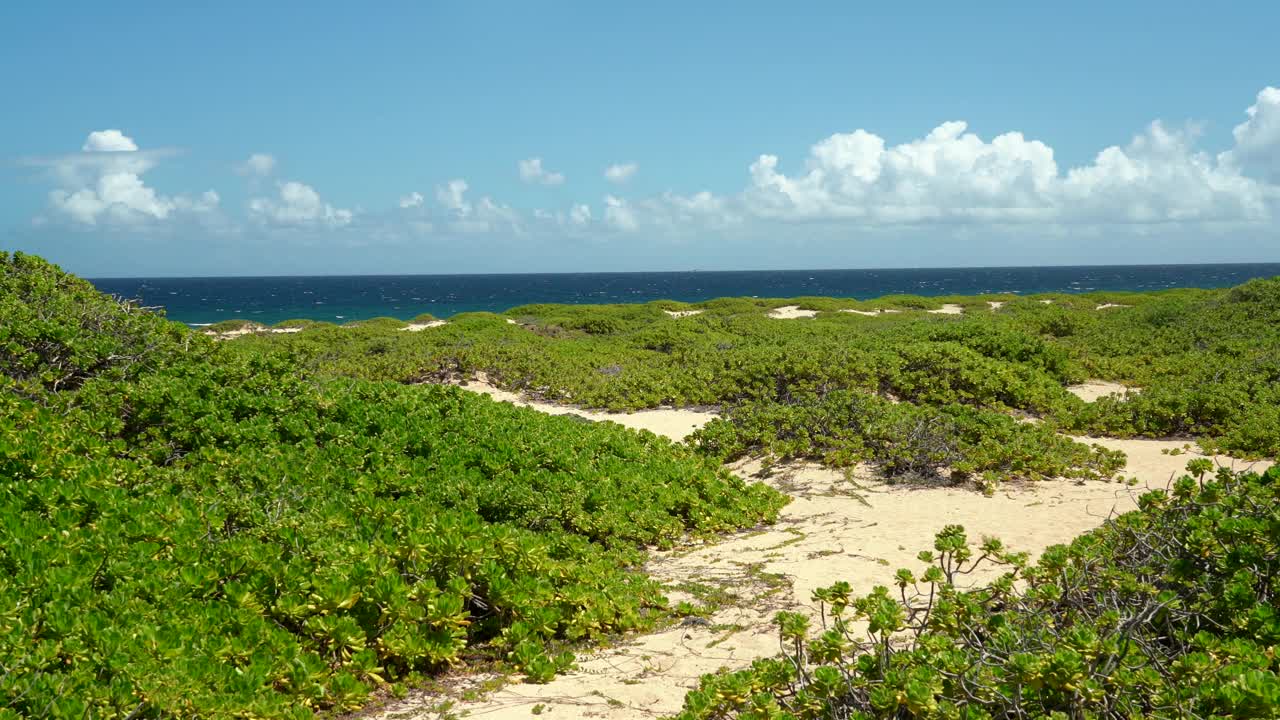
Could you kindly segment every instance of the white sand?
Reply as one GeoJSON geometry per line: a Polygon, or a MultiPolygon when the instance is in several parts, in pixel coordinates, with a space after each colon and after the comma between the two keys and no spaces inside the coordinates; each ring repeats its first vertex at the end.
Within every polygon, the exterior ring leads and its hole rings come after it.
{"type": "Polygon", "coordinates": [[[1102,397],[1114,395],[1124,395],[1128,393],[1135,393],[1139,390],[1117,383],[1099,380],[1090,380],[1080,384],[1069,386],[1065,389],[1086,402],[1093,402],[1102,397]]]}
{"type": "Polygon", "coordinates": [[[506,324],[510,324],[514,325],[519,324],[514,319],[508,318],[506,320],[506,324]]]}
{"type": "Polygon", "coordinates": [[[635,429],[643,429],[669,438],[678,442],[716,417],[717,413],[673,408],[663,408],[626,413],[617,413],[590,411],[571,406],[528,400],[517,394],[497,388],[480,378],[460,385],[465,389],[487,395],[498,401],[510,402],[518,406],[531,408],[554,415],[574,415],[595,421],[611,421],[635,429]]]}
{"type": "Polygon", "coordinates": [[[663,310],[666,314],[674,318],[680,318],[699,315],[703,313],[703,310],[694,309],[692,310],[685,310],[679,311],[663,310]]]}
{"type": "MultiPolygon", "coordinates": [[[[680,625],[629,639],[618,646],[579,655],[578,668],[544,685],[509,684],[480,700],[458,701],[449,710],[457,715],[507,720],[528,720],[537,706],[552,718],[647,719],[679,711],[685,692],[697,686],[700,675],[724,668],[741,669],[757,658],[774,656],[780,651],[772,617],[781,608],[813,614],[812,591],[843,578],[859,593],[869,592],[875,584],[890,584],[897,567],[921,569],[915,553],[931,547],[934,534],[947,524],[961,523],[974,543],[986,534],[1000,537],[1009,548],[1038,554],[1051,544],[1063,543],[1102,523],[1109,515],[1134,509],[1136,498],[1148,488],[1165,487],[1197,453],[1167,455],[1164,451],[1185,447],[1179,441],[1078,439],[1125,451],[1130,459],[1124,475],[1139,477],[1139,487],[1103,482],[1047,481],[1000,488],[990,499],[968,489],[890,486],[871,477],[864,467],[847,478],[843,473],[810,465],[784,466],[762,480],[794,497],[773,527],[734,535],[716,543],[654,554],[646,570],[669,587],[671,601],[696,600],[673,587],[694,582],[718,587],[737,597],[710,617],[710,625],[680,625]]],[[[524,402],[512,394],[474,383],[465,387],[542,410],[601,417],[632,427],[653,429],[652,413],[665,413],[667,437],[682,437],[686,427],[707,422],[714,414],[672,410],[628,414],[586,413],[569,408],[524,402]]],[[[434,718],[442,696],[418,692],[369,717],[401,720],[434,718]]],[[[758,461],[738,462],[732,469],[746,477],[760,472],[758,461]]],[[[991,571],[970,576],[974,584],[994,576],[991,571]]],[[[477,684],[474,679],[458,681],[460,686],[477,684]]],[[[1232,465],[1231,459],[1218,457],[1215,462],[1232,465]]]]}
{"type": "Polygon", "coordinates": [[[1052,299],[1040,299],[1039,302],[1046,305],[1054,303],[1052,299]]]}
{"type": "Polygon", "coordinates": [[[817,315],[817,311],[801,309],[799,306],[792,305],[775,308],[769,312],[769,317],[777,319],[787,319],[810,318],[817,315]]]}
{"type": "Polygon", "coordinates": [[[958,315],[963,313],[963,307],[957,304],[947,303],[940,308],[926,311],[929,313],[935,314],[958,315]]]}
{"type": "Polygon", "coordinates": [[[1112,308],[1124,308],[1133,307],[1130,305],[1111,303],[1104,303],[1096,306],[1095,310],[1102,310],[1112,308]]]}
{"type": "Polygon", "coordinates": [[[273,328],[269,331],[274,334],[291,334],[300,332],[304,328],[296,327],[292,327],[288,328],[273,328]]]}
{"type": "MultiPolygon", "coordinates": [[[[461,715],[508,720],[527,720],[537,705],[554,718],[642,719],[678,712],[685,692],[695,687],[701,675],[724,668],[741,669],[757,658],[775,656],[780,649],[771,617],[782,608],[813,614],[812,591],[843,578],[864,594],[878,584],[889,584],[899,566],[919,570],[916,552],[931,547],[933,535],[946,524],[963,524],[973,542],[987,535],[999,536],[1009,547],[1038,554],[1051,544],[1063,543],[1103,522],[1109,515],[1134,509],[1136,497],[1148,488],[1164,487],[1195,454],[1169,456],[1161,451],[1183,446],[1175,441],[1099,440],[1100,444],[1125,451],[1131,460],[1125,474],[1140,477],[1140,487],[1100,482],[1049,481],[1002,488],[990,499],[968,489],[890,486],[871,478],[863,468],[848,479],[840,472],[809,465],[784,466],[763,480],[794,497],[775,526],[760,531],[740,533],[714,544],[654,553],[647,572],[670,587],[700,582],[737,595],[734,601],[711,616],[709,625],[680,625],[631,639],[616,647],[579,655],[578,668],[544,685],[509,684],[483,699],[456,703],[450,710],[461,715]]],[[[412,694],[375,718],[428,718],[438,696],[412,694]]],[[[746,476],[760,471],[758,462],[737,463],[733,469],[746,476]]],[[[671,602],[696,599],[672,589],[671,602]]],[[[973,584],[994,576],[990,571],[972,576],[973,584]]]]}
{"type": "Polygon", "coordinates": [[[895,309],[877,309],[869,311],[850,309],[842,309],[838,312],[851,313],[866,316],[877,316],[883,314],[896,314],[902,311],[895,309]]]}
{"type": "Polygon", "coordinates": [[[422,323],[412,323],[400,329],[402,331],[418,332],[430,328],[439,327],[447,324],[447,321],[441,320],[435,320],[422,323]]]}
{"type": "Polygon", "coordinates": [[[988,305],[992,311],[998,310],[1006,304],[1006,301],[988,301],[988,305]]]}

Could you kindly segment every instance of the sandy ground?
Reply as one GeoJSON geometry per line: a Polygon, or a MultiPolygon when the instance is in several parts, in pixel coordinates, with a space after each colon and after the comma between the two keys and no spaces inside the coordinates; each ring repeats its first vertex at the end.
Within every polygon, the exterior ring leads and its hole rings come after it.
{"type": "Polygon", "coordinates": [[[1086,402],[1093,402],[1102,397],[1113,395],[1124,395],[1128,393],[1135,393],[1139,390],[1117,383],[1098,380],[1090,380],[1080,384],[1069,386],[1065,389],[1086,402]]]}
{"type": "MultiPolygon", "coordinates": [[[[1136,498],[1148,488],[1165,487],[1195,454],[1181,442],[1077,438],[1127,452],[1125,475],[1139,478],[1138,487],[1115,483],[1059,480],[1003,487],[991,498],[967,489],[894,487],[873,478],[865,468],[848,474],[811,465],[786,465],[765,474],[756,460],[735,464],[734,471],[768,483],[793,497],[776,525],[730,536],[716,543],[654,553],[646,571],[666,584],[671,601],[702,602],[708,590],[718,594],[718,608],[705,623],[684,623],[579,656],[577,669],[543,685],[509,683],[480,700],[457,702],[448,709],[453,715],[503,720],[526,720],[536,714],[557,718],[604,718],[615,720],[653,718],[679,711],[684,695],[704,673],[746,667],[753,659],[777,655],[779,647],[771,617],[783,608],[812,614],[811,591],[845,579],[861,594],[880,584],[890,584],[897,567],[921,569],[915,554],[931,547],[934,534],[947,524],[963,524],[973,542],[987,535],[999,536],[1009,548],[1037,553],[1101,524],[1110,515],[1134,509],[1136,498]]],[[[472,384],[467,388],[550,412],[568,412],[651,430],[656,428],[673,439],[714,417],[713,413],[666,410],[627,414],[590,413],[525,401],[488,386],[472,384]]],[[[385,719],[414,720],[439,717],[440,695],[414,694],[371,716],[385,719]]],[[[972,575],[974,583],[993,576],[990,572],[972,575]]],[[[1217,462],[1243,468],[1243,464],[1219,457],[1217,462]]]]}
{"type": "Polygon", "coordinates": [[[664,408],[627,413],[614,413],[590,411],[571,406],[528,400],[514,393],[497,388],[483,380],[473,380],[461,385],[464,389],[488,395],[494,399],[556,415],[574,415],[595,421],[612,421],[634,429],[646,430],[679,441],[717,417],[716,413],[686,409],[664,408]]]}
{"type": "Polygon", "coordinates": [[[801,309],[799,306],[784,306],[773,309],[769,313],[769,317],[777,319],[786,319],[809,318],[813,317],[817,315],[817,311],[801,309]]]}
{"type": "Polygon", "coordinates": [[[441,320],[433,320],[425,323],[412,323],[400,329],[400,330],[414,332],[421,331],[430,328],[439,327],[447,324],[447,321],[441,320]]]}
{"type": "Polygon", "coordinates": [[[1123,308],[1132,307],[1132,306],[1123,304],[1109,303],[1104,303],[1096,306],[1095,310],[1102,310],[1112,308],[1123,308]]]}
{"type": "Polygon", "coordinates": [[[894,309],[877,309],[868,311],[852,309],[842,309],[838,312],[851,313],[866,316],[877,316],[883,314],[895,314],[901,312],[901,311],[894,309]]]}
{"type": "Polygon", "coordinates": [[[663,310],[666,314],[674,318],[680,318],[694,316],[702,313],[705,311],[696,309],[694,310],[687,310],[679,311],[663,310]]]}
{"type": "Polygon", "coordinates": [[[988,305],[992,311],[998,310],[1007,303],[1004,301],[988,301],[988,305]]]}
{"type": "Polygon", "coordinates": [[[929,313],[934,314],[959,315],[963,313],[963,307],[957,304],[947,303],[940,308],[926,311],[929,313]]]}

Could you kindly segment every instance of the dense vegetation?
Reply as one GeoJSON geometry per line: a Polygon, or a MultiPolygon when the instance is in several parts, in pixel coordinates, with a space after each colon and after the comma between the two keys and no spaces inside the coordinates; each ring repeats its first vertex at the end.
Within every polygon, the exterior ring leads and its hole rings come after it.
{"type": "MultiPolygon", "coordinates": [[[[477,651],[544,680],[572,659],[554,645],[653,625],[666,605],[658,586],[635,569],[645,544],[667,545],[685,533],[710,534],[770,519],[783,501],[774,491],[746,484],[686,449],[654,436],[520,410],[446,387],[414,388],[368,380],[314,377],[291,352],[241,353],[130,305],[101,296],[90,286],[29,255],[0,256],[0,717],[111,718],[310,717],[315,710],[355,708],[376,688],[456,665],[477,651]]],[[[381,322],[343,332],[379,332],[381,322]]]]}
{"type": "Polygon", "coordinates": [[[823,627],[811,630],[808,616],[783,612],[776,617],[786,652],[782,658],[758,661],[748,670],[705,677],[699,689],[689,694],[679,720],[819,718],[1183,718],[1272,718],[1280,716],[1280,610],[1280,467],[1260,476],[1221,470],[1212,478],[1212,462],[1199,458],[1170,490],[1143,495],[1139,508],[1066,545],[1049,548],[1035,565],[990,538],[974,548],[961,527],[951,526],[938,533],[933,552],[922,552],[923,574],[899,569],[895,588],[879,586],[866,596],[853,597],[847,582],[816,591],[823,627]],[[1007,570],[988,585],[970,591],[956,587],[959,579],[985,565],[1007,570]]]}
{"type": "Polygon", "coordinates": [[[1212,448],[1250,457],[1280,453],[1280,278],[1219,291],[1182,290],[1145,294],[1103,293],[1025,297],[923,298],[899,295],[862,303],[820,298],[781,300],[723,299],[692,305],[670,302],[612,306],[525,306],[500,316],[481,313],[457,315],[447,325],[419,333],[319,327],[298,334],[256,337],[235,342],[246,353],[287,346],[321,374],[406,382],[449,379],[482,373],[502,387],[557,401],[622,410],[668,405],[720,405],[726,415],[695,437],[700,448],[718,459],[758,451],[814,458],[837,466],[871,460],[891,476],[972,479],[984,484],[1011,477],[1106,477],[1122,463],[1116,455],[1066,439],[1059,433],[1194,438],[1212,448]],[[1088,378],[1119,382],[1141,390],[1086,404],[1065,389],[1088,378]],[[812,319],[773,320],[767,310],[789,303],[818,312],[812,319]],[[927,314],[946,301],[964,306],[960,315],[927,314]],[[1010,420],[1029,416],[1042,418],[1040,426],[1010,420]],[[666,311],[702,311],[692,316],[674,317],[666,311]],[[897,311],[866,316],[844,311],[897,311]]]}

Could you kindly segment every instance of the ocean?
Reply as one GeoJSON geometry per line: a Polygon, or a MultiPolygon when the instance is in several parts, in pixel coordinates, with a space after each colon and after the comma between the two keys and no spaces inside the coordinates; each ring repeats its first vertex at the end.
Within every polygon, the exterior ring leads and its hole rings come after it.
{"type": "Polygon", "coordinates": [[[1258,264],[1019,267],[995,268],[739,271],[534,274],[271,277],[116,278],[90,280],[99,290],[164,308],[170,319],[197,326],[240,317],[269,325],[294,317],[341,322],[385,316],[407,319],[425,312],[443,318],[462,312],[479,311],[501,312],[515,306],[536,303],[640,303],[664,298],[692,302],[721,297],[770,297],[825,296],[867,299],[890,294],[941,295],[995,293],[1035,294],[1045,292],[1146,291],[1186,287],[1213,288],[1234,286],[1252,278],[1280,276],[1280,263],[1258,264]]]}

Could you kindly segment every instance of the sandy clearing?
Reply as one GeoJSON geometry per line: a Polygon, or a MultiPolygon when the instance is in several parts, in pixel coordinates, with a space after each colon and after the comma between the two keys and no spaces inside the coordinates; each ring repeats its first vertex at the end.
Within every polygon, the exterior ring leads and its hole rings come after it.
{"type": "MultiPolygon", "coordinates": [[[[813,614],[812,591],[841,579],[852,583],[855,592],[866,593],[878,584],[890,584],[897,567],[920,568],[915,554],[932,546],[933,535],[947,524],[963,524],[973,542],[984,536],[999,536],[1010,548],[1037,554],[1101,524],[1108,516],[1134,509],[1137,497],[1147,489],[1165,487],[1197,453],[1179,441],[1098,439],[1076,438],[1128,453],[1125,475],[1138,478],[1138,485],[1060,480],[1004,486],[989,498],[964,488],[913,488],[885,484],[860,467],[849,474],[809,464],[791,464],[763,473],[759,461],[743,461],[730,467],[737,473],[766,482],[793,497],[774,526],[732,535],[715,543],[654,553],[645,570],[667,585],[672,602],[698,600],[688,592],[697,584],[729,594],[729,599],[709,618],[709,624],[681,624],[578,656],[578,668],[544,685],[508,684],[480,700],[455,702],[449,710],[457,715],[502,720],[528,720],[537,708],[554,718],[636,720],[677,713],[685,695],[706,672],[744,667],[757,658],[775,656],[780,650],[771,617],[779,610],[788,609],[813,614]]],[[[570,408],[526,401],[478,382],[463,387],[544,411],[602,417],[631,427],[653,429],[645,414],[587,413],[570,408]]],[[[424,720],[437,717],[441,696],[418,692],[370,716],[385,720],[424,720]]],[[[710,420],[714,412],[650,411],[688,414],[685,419],[710,420]]],[[[971,576],[974,584],[995,576],[993,569],[971,576]]],[[[1250,465],[1215,456],[1215,462],[1238,468],[1250,465]]],[[[668,437],[681,436],[682,427],[667,427],[668,437]]]]}
{"type": "Polygon", "coordinates": [[[441,320],[434,320],[423,323],[412,323],[400,329],[402,331],[416,332],[431,328],[443,326],[447,324],[447,321],[441,320]]]}
{"type": "Polygon", "coordinates": [[[1040,299],[1039,302],[1046,305],[1054,303],[1052,299],[1040,299]]]}
{"type": "Polygon", "coordinates": [[[1121,384],[1108,381],[1096,380],[1090,380],[1083,383],[1066,387],[1067,391],[1075,395],[1085,402],[1093,402],[1103,397],[1114,395],[1124,395],[1128,393],[1135,393],[1139,391],[1121,384]]]}
{"type": "Polygon", "coordinates": [[[1132,307],[1131,305],[1111,303],[1105,303],[1096,305],[1095,310],[1101,310],[1113,308],[1125,308],[1132,307]]]}
{"type": "Polygon", "coordinates": [[[507,317],[506,322],[507,324],[516,325],[518,324],[516,320],[507,317]]]}
{"type": "Polygon", "coordinates": [[[673,318],[680,318],[694,316],[701,314],[705,311],[701,310],[695,309],[693,310],[685,310],[679,311],[663,310],[666,314],[673,318]]]}
{"type": "MultiPolygon", "coordinates": [[[[998,536],[1011,548],[1037,554],[1101,524],[1111,514],[1129,511],[1147,488],[1164,487],[1196,453],[1171,457],[1162,451],[1184,447],[1176,441],[1098,440],[1099,444],[1127,451],[1131,460],[1125,474],[1140,477],[1138,488],[1116,483],[1057,481],[1003,487],[991,498],[960,488],[912,488],[884,484],[862,468],[848,474],[807,464],[782,466],[763,476],[757,460],[733,465],[738,474],[759,478],[794,497],[774,527],[736,534],[713,544],[654,553],[646,571],[667,585],[672,602],[697,599],[683,590],[698,584],[731,594],[731,599],[710,617],[708,625],[678,625],[579,656],[578,668],[544,685],[508,684],[482,700],[459,702],[450,708],[456,714],[500,720],[527,720],[538,706],[555,718],[635,720],[678,712],[684,695],[707,672],[746,667],[753,659],[777,655],[779,648],[771,617],[780,609],[814,613],[811,592],[843,578],[862,594],[879,584],[890,584],[897,567],[920,568],[915,554],[931,546],[933,535],[947,524],[963,524],[973,542],[984,536],[998,536]]],[[[376,718],[427,719],[440,697],[414,694],[376,718]]],[[[972,576],[974,584],[994,576],[995,568],[972,576]]]]}
{"type": "Polygon", "coordinates": [[[958,315],[963,313],[963,307],[957,304],[947,303],[940,308],[926,311],[929,313],[934,314],[958,315]]]}
{"type": "Polygon", "coordinates": [[[787,319],[810,318],[817,315],[817,311],[801,309],[799,306],[792,305],[775,308],[769,312],[769,317],[777,319],[787,319]]]}
{"type": "Polygon", "coordinates": [[[998,310],[1006,304],[1006,301],[988,301],[988,305],[992,311],[998,310]]]}
{"type": "Polygon", "coordinates": [[[877,309],[869,311],[850,309],[841,309],[839,312],[856,314],[866,316],[877,316],[883,314],[896,314],[902,311],[895,309],[877,309]]]}
{"type": "Polygon", "coordinates": [[[595,421],[611,421],[635,429],[643,429],[679,442],[718,416],[715,412],[672,408],[661,408],[630,413],[618,413],[591,411],[572,406],[529,400],[515,393],[500,389],[480,378],[460,385],[464,389],[484,394],[496,400],[534,409],[553,415],[574,415],[595,421]]]}

